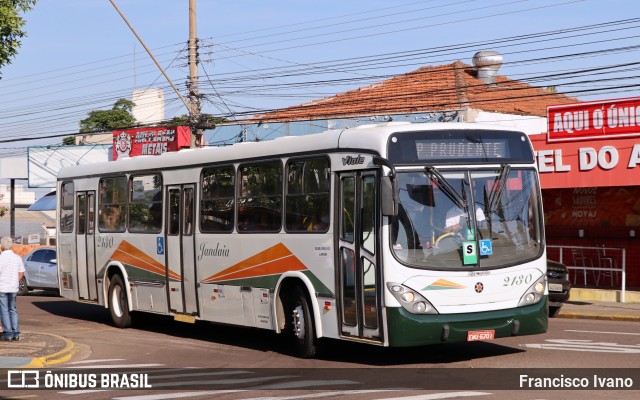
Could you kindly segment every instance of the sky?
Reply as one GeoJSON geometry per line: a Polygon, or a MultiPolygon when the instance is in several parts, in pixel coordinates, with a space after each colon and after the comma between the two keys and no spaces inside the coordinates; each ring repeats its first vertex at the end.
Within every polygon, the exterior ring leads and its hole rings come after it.
{"type": "MultiPolygon", "coordinates": [[[[634,0],[384,0],[315,1],[293,0],[239,0],[231,1],[197,0],[197,35],[199,39],[199,84],[204,112],[235,120],[263,111],[299,104],[365,86],[429,65],[440,65],[459,60],[469,64],[476,50],[497,50],[505,57],[499,74],[543,87],[555,86],[558,91],[586,100],[640,96],[640,79],[637,67],[640,60],[640,5],[634,0]]],[[[25,15],[27,35],[16,58],[0,72],[0,156],[25,155],[29,146],[58,145],[64,136],[77,134],[80,122],[90,110],[110,109],[118,98],[130,98],[134,89],[163,88],[166,119],[188,112],[109,0],[39,0],[34,9],[25,15]]],[[[183,94],[188,74],[186,46],[189,20],[188,0],[113,0],[183,94]]]]}

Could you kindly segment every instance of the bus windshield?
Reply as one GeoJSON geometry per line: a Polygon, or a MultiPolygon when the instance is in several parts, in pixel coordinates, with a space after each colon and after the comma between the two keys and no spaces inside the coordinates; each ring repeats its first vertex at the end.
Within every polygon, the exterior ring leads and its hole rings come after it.
{"type": "Polygon", "coordinates": [[[421,171],[398,172],[399,210],[391,225],[391,244],[395,257],[405,265],[427,269],[471,269],[504,267],[539,257],[542,250],[543,232],[538,180],[534,169],[518,169],[502,166],[501,168],[476,170],[461,169],[434,171],[433,167],[421,171]],[[464,254],[470,243],[475,250],[475,256],[468,257],[464,254]]]}

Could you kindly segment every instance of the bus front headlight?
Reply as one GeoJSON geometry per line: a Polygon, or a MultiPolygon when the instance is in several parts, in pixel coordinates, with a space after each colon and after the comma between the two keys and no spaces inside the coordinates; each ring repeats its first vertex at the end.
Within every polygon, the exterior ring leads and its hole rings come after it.
{"type": "Polygon", "coordinates": [[[401,284],[390,282],[387,283],[387,287],[392,294],[405,310],[414,314],[438,314],[437,311],[430,302],[423,297],[420,293],[409,288],[401,284]]]}
{"type": "Polygon", "coordinates": [[[521,298],[518,304],[518,307],[525,306],[537,303],[542,299],[544,294],[546,281],[545,276],[541,276],[533,285],[530,286],[521,298]]]}

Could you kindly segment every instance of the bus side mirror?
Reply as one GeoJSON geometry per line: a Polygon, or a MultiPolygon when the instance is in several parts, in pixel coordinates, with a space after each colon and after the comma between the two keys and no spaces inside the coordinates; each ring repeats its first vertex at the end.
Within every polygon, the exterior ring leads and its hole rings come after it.
{"type": "Polygon", "coordinates": [[[397,216],[398,212],[398,192],[395,177],[383,176],[381,179],[381,204],[382,214],[385,216],[397,216]]]}

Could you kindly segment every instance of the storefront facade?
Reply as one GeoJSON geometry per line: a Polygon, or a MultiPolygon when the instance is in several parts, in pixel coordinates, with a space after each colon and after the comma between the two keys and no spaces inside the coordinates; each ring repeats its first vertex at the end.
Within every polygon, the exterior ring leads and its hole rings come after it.
{"type": "Polygon", "coordinates": [[[539,166],[545,212],[546,232],[550,258],[559,259],[562,255],[562,262],[572,267],[572,279],[577,287],[588,287],[620,289],[624,271],[628,290],[640,288],[640,249],[637,242],[640,231],[640,98],[581,103],[548,107],[548,131],[546,135],[531,135],[539,166]]]}

